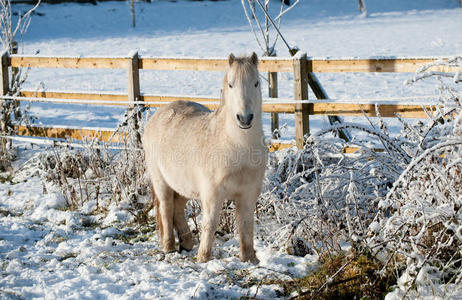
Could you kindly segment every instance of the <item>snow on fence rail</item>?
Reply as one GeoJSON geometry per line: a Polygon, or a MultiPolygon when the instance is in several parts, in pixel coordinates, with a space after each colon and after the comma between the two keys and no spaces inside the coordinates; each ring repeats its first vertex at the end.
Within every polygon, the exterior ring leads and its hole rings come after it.
{"type": "MultiPolygon", "coordinates": [[[[305,55],[292,58],[261,58],[259,66],[259,71],[272,73],[285,72],[294,72],[294,100],[289,101],[272,97],[275,102],[265,101],[263,105],[263,112],[280,113],[295,113],[296,144],[299,148],[303,146],[304,135],[309,133],[309,115],[329,115],[354,116],[368,115],[372,117],[376,116],[376,104],[382,117],[393,117],[398,113],[405,118],[427,118],[427,111],[432,111],[432,105],[368,103],[358,103],[354,100],[350,103],[339,103],[331,99],[320,101],[308,101],[308,74],[318,72],[414,72],[423,66],[443,58],[414,58],[376,57],[363,59],[355,58],[310,58],[305,55]]],[[[123,105],[127,106],[142,105],[157,107],[176,100],[188,100],[203,103],[211,109],[217,108],[219,99],[212,97],[200,97],[144,94],[140,92],[139,70],[183,70],[206,71],[224,71],[227,66],[227,58],[197,58],[139,57],[137,51],[127,57],[57,57],[43,56],[9,55],[4,51],[2,58],[0,89],[1,94],[7,97],[9,90],[9,67],[16,68],[77,68],[100,69],[123,69],[127,70],[128,88],[128,94],[84,93],[79,93],[22,91],[19,97],[14,98],[20,101],[42,101],[66,103],[84,102],[88,104],[101,105],[123,105]]],[[[99,136],[102,140],[112,135],[110,131],[93,131],[89,129],[49,128],[39,127],[29,128],[18,126],[19,135],[75,138],[80,140],[86,136],[99,136]]],[[[458,71],[450,67],[440,67],[434,67],[435,71],[445,72],[458,71]]]]}

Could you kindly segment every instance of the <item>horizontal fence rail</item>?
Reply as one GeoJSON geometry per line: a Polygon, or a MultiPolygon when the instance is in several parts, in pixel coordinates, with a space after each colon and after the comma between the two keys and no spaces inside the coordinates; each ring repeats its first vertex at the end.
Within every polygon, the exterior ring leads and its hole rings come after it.
{"type": "Polygon", "coordinates": [[[20,136],[25,136],[44,137],[56,139],[86,140],[91,140],[95,138],[101,141],[108,142],[121,142],[120,135],[114,134],[115,130],[104,129],[84,128],[66,128],[54,127],[32,126],[28,126],[16,125],[14,128],[20,136]]]}
{"type": "MultiPolygon", "coordinates": [[[[306,58],[308,72],[321,73],[354,72],[414,72],[424,65],[437,61],[439,59],[445,60],[445,58],[379,58],[357,59],[352,58],[344,59],[326,59],[306,58]]],[[[11,67],[50,68],[115,69],[125,69],[131,58],[117,57],[58,57],[36,56],[11,55],[10,60],[11,67]]],[[[228,60],[224,58],[209,59],[205,58],[139,58],[139,69],[146,70],[164,70],[217,71],[226,71],[228,60]]],[[[259,64],[259,71],[264,72],[293,72],[293,65],[294,59],[290,58],[261,58],[259,64]]],[[[449,67],[433,67],[431,70],[445,72],[453,72],[457,68],[449,67]]]]}
{"type": "MultiPolygon", "coordinates": [[[[333,99],[327,99],[322,101],[316,100],[303,100],[299,101],[291,100],[284,100],[278,101],[279,98],[265,99],[263,103],[263,111],[270,113],[294,113],[296,104],[300,103],[309,105],[308,111],[310,115],[362,116],[377,117],[377,110],[382,117],[395,117],[397,113],[404,118],[424,118],[428,117],[426,110],[430,112],[435,109],[435,105],[401,104],[386,104],[383,100],[380,104],[370,103],[354,103],[354,100],[349,100],[353,103],[344,103],[338,102],[333,99]]],[[[191,101],[200,103],[211,109],[216,109],[219,104],[220,98],[164,95],[140,95],[140,101],[134,102],[129,101],[127,95],[119,94],[91,93],[45,92],[22,91],[20,97],[4,97],[2,98],[22,101],[60,103],[67,104],[80,104],[103,105],[117,106],[142,105],[149,107],[159,107],[168,103],[179,100],[191,101]]]]}
{"type": "MultiPolygon", "coordinates": [[[[131,107],[135,105],[142,105],[150,107],[158,107],[177,100],[187,100],[201,103],[212,109],[217,109],[220,99],[216,97],[170,95],[150,95],[140,92],[139,70],[215,71],[225,71],[228,65],[227,58],[180,58],[158,57],[139,57],[136,52],[126,57],[64,57],[9,55],[5,51],[2,55],[1,76],[3,99],[12,99],[20,101],[29,101],[59,103],[100,105],[119,105],[131,107]],[[16,97],[8,96],[9,68],[116,69],[127,70],[128,94],[121,94],[43,91],[23,91],[16,97]]],[[[296,133],[296,143],[298,147],[303,146],[304,135],[309,133],[309,115],[362,116],[377,117],[377,112],[383,117],[394,117],[399,114],[404,118],[427,118],[435,109],[435,105],[404,104],[370,100],[371,103],[359,103],[353,100],[347,102],[328,99],[321,101],[308,101],[308,73],[362,72],[414,72],[423,66],[447,58],[414,58],[376,57],[362,59],[352,58],[329,59],[298,56],[294,58],[260,58],[259,71],[272,73],[289,72],[294,73],[294,99],[269,98],[263,102],[263,111],[270,113],[291,113],[295,115],[296,133]]],[[[16,128],[20,135],[81,139],[97,137],[102,140],[118,141],[118,137],[114,136],[114,130],[99,130],[89,129],[32,127],[18,126],[16,128]]],[[[458,72],[460,68],[445,66],[434,66],[429,70],[441,72],[458,72]]],[[[276,144],[272,145],[273,150],[281,149],[288,145],[276,144]]]]}

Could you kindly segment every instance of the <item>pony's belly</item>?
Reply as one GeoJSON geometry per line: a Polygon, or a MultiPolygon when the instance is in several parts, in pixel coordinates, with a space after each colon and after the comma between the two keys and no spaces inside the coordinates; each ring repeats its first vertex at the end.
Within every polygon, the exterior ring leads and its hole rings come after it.
{"type": "Polygon", "coordinates": [[[174,191],[183,196],[189,199],[199,199],[199,191],[197,187],[198,185],[193,175],[188,172],[182,168],[176,167],[177,172],[168,171],[166,170],[162,170],[162,174],[166,182],[174,191]]]}

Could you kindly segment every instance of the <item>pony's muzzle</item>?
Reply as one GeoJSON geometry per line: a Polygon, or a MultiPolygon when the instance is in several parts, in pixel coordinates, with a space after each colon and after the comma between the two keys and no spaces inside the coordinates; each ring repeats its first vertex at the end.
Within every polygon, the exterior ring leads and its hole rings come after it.
{"type": "Polygon", "coordinates": [[[247,129],[251,128],[252,124],[251,126],[252,119],[253,121],[254,114],[251,113],[244,116],[240,114],[237,114],[236,117],[237,118],[239,127],[243,129],[247,129]]]}

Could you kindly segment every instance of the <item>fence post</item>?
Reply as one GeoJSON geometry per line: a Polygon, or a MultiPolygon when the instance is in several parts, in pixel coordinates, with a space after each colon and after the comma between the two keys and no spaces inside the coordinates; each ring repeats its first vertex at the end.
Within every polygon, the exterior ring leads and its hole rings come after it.
{"type": "MultiPolygon", "coordinates": [[[[278,73],[276,72],[270,72],[268,73],[269,83],[269,97],[272,98],[277,98],[278,96],[278,73]]],[[[279,132],[277,132],[279,128],[279,122],[278,113],[273,112],[272,114],[271,112],[271,125],[272,137],[276,139],[278,139],[280,136],[279,132]]]]}
{"type": "MultiPolygon", "coordinates": [[[[10,88],[11,86],[10,92],[12,95],[16,95],[20,90],[21,79],[20,78],[20,69],[16,67],[11,67],[11,81],[10,88]]],[[[21,105],[19,101],[13,101],[12,105],[13,107],[13,115],[16,120],[20,120],[21,118],[21,111],[17,108],[21,105]]],[[[18,54],[18,43],[14,40],[12,44],[11,54],[18,54]]]]}
{"type": "MultiPolygon", "coordinates": [[[[6,50],[1,54],[1,58],[0,77],[1,77],[0,84],[0,90],[1,96],[8,95],[9,91],[9,59],[8,50],[6,50]]],[[[5,134],[7,130],[7,126],[10,115],[5,113],[0,115],[1,119],[0,120],[0,133],[5,134]]],[[[1,138],[0,141],[0,152],[6,149],[7,145],[7,139],[1,138]]],[[[2,108],[4,99],[0,99],[0,105],[2,108]]]]}
{"type": "MultiPolygon", "coordinates": [[[[141,102],[140,84],[139,75],[139,56],[137,51],[136,51],[129,55],[129,60],[127,68],[128,84],[128,100],[131,102],[141,102]]],[[[133,109],[140,104],[136,103],[129,104],[130,110],[128,111],[132,111],[131,116],[128,121],[131,125],[135,132],[134,136],[136,140],[137,146],[141,146],[141,136],[139,130],[140,123],[138,122],[141,118],[141,112],[142,111],[138,110],[134,113],[133,109]]]]}
{"type": "MultiPolygon", "coordinates": [[[[139,73],[139,56],[137,50],[129,55],[129,60],[127,68],[128,84],[128,100],[132,102],[141,101],[139,73]]],[[[130,107],[134,107],[136,104],[130,104],[130,107]]]]}
{"type": "MultiPolygon", "coordinates": [[[[294,58],[293,64],[294,80],[294,100],[308,100],[308,94],[307,71],[307,58],[305,53],[300,57],[294,58]]],[[[301,150],[304,146],[304,136],[309,133],[309,105],[306,103],[295,103],[295,124],[296,146],[301,150]]]]}
{"type": "MultiPolygon", "coordinates": [[[[19,71],[19,69],[15,67],[12,67],[11,70],[11,86],[13,93],[20,87],[15,87],[15,83],[17,80],[16,76],[17,78],[19,71]]],[[[11,54],[18,54],[18,43],[15,41],[13,41],[11,52],[11,54]]]]}
{"type": "MultiPolygon", "coordinates": [[[[308,77],[308,83],[315,96],[318,100],[327,99],[328,99],[328,96],[326,92],[318,80],[314,73],[311,73],[312,69],[311,65],[307,65],[308,71],[307,73],[308,77]]],[[[351,136],[347,129],[339,129],[338,132],[339,137],[348,142],[349,141],[351,140],[351,136]]],[[[341,119],[337,116],[332,115],[328,115],[328,119],[330,124],[333,125],[342,123],[341,119]]]]}
{"type": "Polygon", "coordinates": [[[0,72],[1,82],[0,91],[2,96],[7,95],[9,91],[9,69],[8,71],[9,63],[9,59],[8,52],[6,49],[1,55],[1,67],[0,72]]]}
{"type": "MultiPolygon", "coordinates": [[[[278,73],[276,72],[268,72],[268,93],[270,98],[278,98],[278,73]]],[[[279,129],[279,122],[278,113],[273,112],[272,114],[271,112],[271,126],[272,138],[277,139],[279,139],[280,135],[278,131],[279,129]]],[[[275,57],[276,53],[274,49],[273,52],[268,56],[275,57]]]]}

